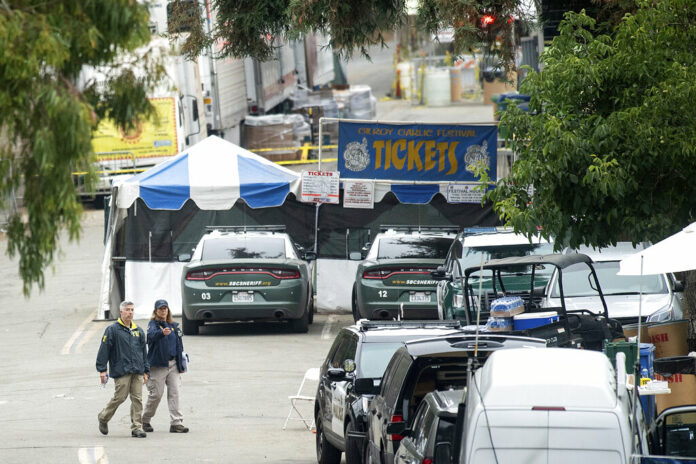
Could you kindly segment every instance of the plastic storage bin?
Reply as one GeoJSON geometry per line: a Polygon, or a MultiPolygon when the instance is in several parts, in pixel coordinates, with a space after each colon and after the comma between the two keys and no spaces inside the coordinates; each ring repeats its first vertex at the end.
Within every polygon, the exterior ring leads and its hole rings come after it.
{"type": "Polygon", "coordinates": [[[553,323],[559,320],[557,312],[553,311],[548,312],[528,313],[519,314],[513,317],[514,330],[523,330],[530,329],[553,323]]]}
{"type": "MultiPolygon", "coordinates": [[[[616,353],[622,352],[626,355],[625,366],[627,374],[635,374],[634,366],[636,358],[637,344],[634,342],[619,341],[621,342],[610,342],[605,345],[604,351],[616,369],[616,353]]],[[[649,378],[654,379],[654,363],[655,345],[648,343],[640,343],[640,371],[647,370],[649,378]]],[[[649,424],[655,417],[656,406],[655,405],[655,397],[652,395],[647,395],[640,398],[646,422],[649,424]]]]}

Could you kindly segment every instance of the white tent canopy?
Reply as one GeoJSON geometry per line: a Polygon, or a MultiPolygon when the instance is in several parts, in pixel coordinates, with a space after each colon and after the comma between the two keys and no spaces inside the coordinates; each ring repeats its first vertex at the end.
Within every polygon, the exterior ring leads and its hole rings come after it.
{"type": "Polygon", "coordinates": [[[647,275],[686,271],[696,269],[696,222],[686,227],[681,231],[661,241],[650,247],[640,251],[621,261],[619,275],[647,275]]]}

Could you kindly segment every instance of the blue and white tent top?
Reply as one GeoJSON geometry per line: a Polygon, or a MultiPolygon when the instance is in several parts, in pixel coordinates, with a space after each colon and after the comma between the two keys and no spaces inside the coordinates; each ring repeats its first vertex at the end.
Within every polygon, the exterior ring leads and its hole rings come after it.
{"type": "Polygon", "coordinates": [[[300,175],[234,144],[216,136],[210,136],[187,150],[148,170],[132,177],[117,185],[118,191],[116,202],[117,208],[128,208],[140,197],[150,209],[169,210],[179,210],[188,199],[192,199],[201,210],[228,210],[241,198],[252,208],[281,206],[291,191],[298,199],[300,195],[301,179],[300,175]]]}

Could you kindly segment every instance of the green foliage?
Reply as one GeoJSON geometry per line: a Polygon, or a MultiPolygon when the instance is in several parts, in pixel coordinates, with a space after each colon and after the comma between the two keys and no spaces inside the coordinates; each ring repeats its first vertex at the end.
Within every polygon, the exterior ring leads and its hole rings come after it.
{"type": "MultiPolygon", "coordinates": [[[[201,28],[192,28],[186,35],[184,49],[190,58],[202,53],[211,43],[216,43],[222,56],[251,57],[262,60],[273,59],[278,41],[295,37],[302,33],[320,31],[330,36],[329,47],[349,58],[356,50],[368,57],[368,47],[374,45],[386,45],[383,33],[392,31],[406,22],[409,13],[405,0],[214,0],[213,5],[217,13],[215,27],[210,35],[204,34],[201,28]]],[[[503,65],[509,69],[514,65],[513,41],[514,23],[510,18],[526,19],[519,0],[418,0],[418,24],[426,33],[434,33],[448,27],[454,27],[454,53],[462,53],[484,46],[486,53],[500,58],[503,65]],[[497,19],[495,23],[485,28],[480,27],[483,14],[493,14],[497,19]]],[[[189,14],[179,9],[176,22],[185,22],[189,14]]]]}
{"type": "Polygon", "coordinates": [[[57,237],[61,229],[66,229],[71,240],[79,237],[82,208],[78,202],[71,174],[75,170],[90,171],[92,158],[91,137],[100,117],[108,115],[124,126],[131,126],[138,115],[149,111],[144,88],[155,81],[155,74],[138,78],[132,71],[114,72],[102,86],[93,85],[81,90],[77,88],[78,76],[84,66],[105,67],[122,53],[147,43],[150,38],[147,7],[132,0],[67,0],[60,2],[5,0],[0,5],[0,115],[0,201],[7,209],[7,202],[13,192],[23,188],[24,211],[15,212],[9,219],[7,231],[8,255],[19,255],[19,271],[24,283],[24,292],[27,296],[35,283],[41,289],[44,284],[44,271],[58,251],[57,237]]]}
{"type": "Polygon", "coordinates": [[[555,235],[559,243],[605,245],[621,240],[660,240],[696,219],[696,114],[693,110],[696,93],[696,55],[692,52],[696,38],[696,4],[687,0],[669,0],[658,2],[639,1],[635,14],[625,16],[612,35],[597,33],[594,20],[582,14],[568,14],[551,46],[542,56],[544,67],[542,73],[530,73],[520,91],[531,96],[529,115],[510,105],[501,120],[514,134],[510,142],[518,157],[509,178],[499,181],[496,189],[488,195],[501,217],[517,230],[530,231],[541,225],[545,235],[555,235]]]}

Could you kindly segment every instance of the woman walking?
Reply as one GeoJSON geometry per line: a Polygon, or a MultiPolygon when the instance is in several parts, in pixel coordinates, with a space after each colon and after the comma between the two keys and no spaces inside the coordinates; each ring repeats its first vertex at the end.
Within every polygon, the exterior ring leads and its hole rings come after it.
{"type": "Polygon", "coordinates": [[[186,372],[186,366],[183,357],[183,344],[178,323],[174,322],[166,300],[160,299],[155,302],[155,306],[148,327],[147,337],[148,353],[147,357],[150,364],[150,376],[147,382],[148,396],[142,419],[143,429],[147,432],[153,432],[151,421],[167,386],[167,399],[170,416],[170,433],[186,433],[190,430],[182,424],[183,418],[179,403],[181,387],[181,380],[180,373],[186,372]]]}

